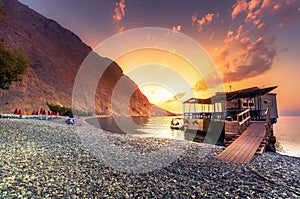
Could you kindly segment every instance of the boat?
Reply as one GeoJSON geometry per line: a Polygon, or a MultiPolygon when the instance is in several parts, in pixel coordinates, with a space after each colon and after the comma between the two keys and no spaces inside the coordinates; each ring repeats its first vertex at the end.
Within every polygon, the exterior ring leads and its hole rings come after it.
{"type": "Polygon", "coordinates": [[[173,129],[178,129],[176,130],[183,129],[184,128],[183,119],[184,118],[172,118],[170,128],[173,129]]]}

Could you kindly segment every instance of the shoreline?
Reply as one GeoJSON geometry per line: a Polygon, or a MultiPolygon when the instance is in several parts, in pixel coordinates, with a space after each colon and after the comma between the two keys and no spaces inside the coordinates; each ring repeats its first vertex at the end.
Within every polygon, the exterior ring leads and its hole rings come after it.
{"type": "Polygon", "coordinates": [[[236,164],[219,160],[214,157],[223,149],[223,147],[200,143],[190,143],[186,141],[158,138],[140,138],[128,135],[110,133],[85,125],[67,125],[61,121],[22,120],[14,119],[0,119],[0,128],[3,129],[0,139],[0,150],[2,155],[0,162],[1,171],[0,188],[0,197],[61,197],[68,198],[97,197],[120,198],[155,197],[153,198],[182,197],[196,198],[203,197],[215,197],[231,198],[235,196],[243,198],[248,197],[252,198],[263,197],[289,197],[293,198],[300,197],[299,176],[300,158],[296,158],[273,153],[266,153],[261,156],[255,156],[249,165],[245,164],[236,164]],[[184,150],[173,158],[172,153],[184,150]],[[156,151],[165,152],[154,155],[156,151]]]}
{"type": "MultiPolygon", "coordinates": [[[[86,117],[83,122],[87,125],[91,125],[93,127],[99,128],[99,123],[95,124],[96,121],[92,122],[91,121],[92,120],[98,118],[109,118],[109,116],[105,116],[101,115],[103,116],[94,116],[86,117]],[[90,120],[90,121],[86,121],[86,120],[90,120]]],[[[280,145],[276,143],[275,145],[276,149],[276,153],[283,155],[284,155],[292,157],[300,158],[300,156],[294,156],[288,152],[285,151],[280,145]]],[[[125,134],[127,134],[124,132],[119,132],[122,130],[116,129],[118,130],[112,129],[103,129],[112,133],[125,134]],[[114,132],[111,132],[112,131],[114,132]]],[[[130,134],[132,135],[140,137],[152,137],[151,134],[141,134],[145,136],[140,136],[140,134],[136,133],[138,134],[130,134]]],[[[159,116],[153,116],[156,117],[161,117],[159,116]]],[[[214,144],[218,146],[220,145],[216,144],[214,144]]],[[[275,135],[276,137],[276,133],[275,131],[275,135]]],[[[172,117],[171,115],[170,117],[172,117]]]]}

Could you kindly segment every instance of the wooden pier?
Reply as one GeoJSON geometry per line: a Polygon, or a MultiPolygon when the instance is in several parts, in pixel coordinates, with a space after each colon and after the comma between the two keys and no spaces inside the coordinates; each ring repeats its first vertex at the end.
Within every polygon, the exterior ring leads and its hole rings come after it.
{"type": "Polygon", "coordinates": [[[238,138],[223,151],[216,157],[218,158],[226,161],[230,161],[236,163],[249,163],[259,147],[263,140],[266,134],[265,123],[263,122],[253,122],[238,138]]]}
{"type": "Polygon", "coordinates": [[[237,128],[227,128],[235,131],[237,131],[233,133],[231,132],[226,132],[230,135],[233,135],[237,137],[224,151],[217,155],[217,158],[226,161],[237,163],[249,163],[261,145],[265,142],[269,135],[269,132],[271,128],[268,109],[265,114],[267,120],[263,121],[251,121],[250,123],[250,119],[247,115],[247,112],[243,113],[247,117],[242,117],[241,116],[242,120],[237,122],[238,126],[237,128]],[[248,125],[243,125],[248,122],[248,125]]]}

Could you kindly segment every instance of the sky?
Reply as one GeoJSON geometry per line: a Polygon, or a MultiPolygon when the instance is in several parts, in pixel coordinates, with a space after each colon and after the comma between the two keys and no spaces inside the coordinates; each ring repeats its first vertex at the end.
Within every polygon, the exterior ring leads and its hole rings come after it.
{"type": "MultiPolygon", "coordinates": [[[[81,0],[19,0],[46,17],[56,20],[59,24],[75,33],[86,43],[96,50],[98,45],[117,34],[125,33],[136,28],[149,27],[157,27],[169,29],[174,34],[185,35],[199,44],[208,55],[203,59],[211,58],[221,76],[225,90],[236,90],[256,86],[260,87],[279,86],[274,92],[277,93],[278,108],[281,115],[300,115],[300,69],[300,0],[294,0],[162,0],[91,0],[87,1],[81,0]]],[[[214,81],[214,77],[202,76],[195,72],[184,57],[177,56],[178,52],[171,52],[155,49],[144,49],[137,51],[129,51],[124,55],[113,58],[122,68],[125,74],[132,78],[151,102],[175,112],[180,108],[181,102],[191,96],[191,92],[197,97],[205,97],[210,94],[206,92],[208,86],[207,79],[214,81]],[[170,82],[178,81],[181,86],[177,89],[170,89],[162,83],[167,76],[170,82]],[[153,77],[152,84],[144,82],[148,77],[153,77]],[[183,86],[186,82],[188,86],[183,86]]],[[[131,48],[132,40],[125,40],[122,44],[131,48]]],[[[174,40],[166,40],[172,43],[174,40]]]]}

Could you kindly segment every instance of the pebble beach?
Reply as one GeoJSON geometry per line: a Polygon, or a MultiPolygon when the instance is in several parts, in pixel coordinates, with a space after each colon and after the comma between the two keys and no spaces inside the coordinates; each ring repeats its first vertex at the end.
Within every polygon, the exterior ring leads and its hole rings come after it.
{"type": "Polygon", "coordinates": [[[176,140],[157,138],[145,138],[135,137],[131,135],[106,132],[83,123],[75,125],[66,125],[63,120],[48,121],[19,119],[0,119],[1,134],[0,139],[0,198],[300,198],[300,158],[286,156],[274,153],[265,153],[261,156],[255,155],[250,164],[236,164],[219,160],[214,157],[224,149],[220,146],[176,140]],[[146,161],[157,151],[165,156],[158,157],[155,161],[146,161]],[[124,151],[128,152],[131,156],[124,155],[124,151]]]}

